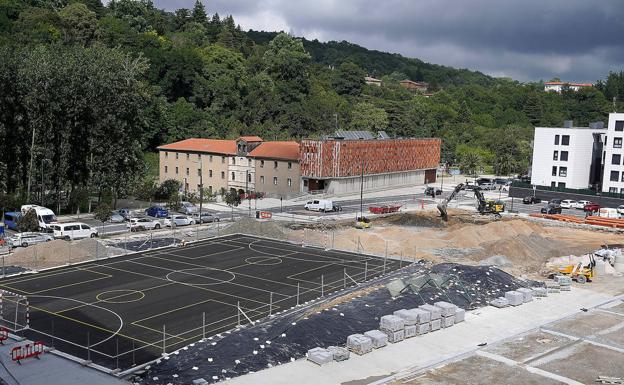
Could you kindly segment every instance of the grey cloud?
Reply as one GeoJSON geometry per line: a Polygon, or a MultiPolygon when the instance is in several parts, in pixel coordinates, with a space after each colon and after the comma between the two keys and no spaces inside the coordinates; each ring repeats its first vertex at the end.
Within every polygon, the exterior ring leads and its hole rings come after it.
{"type": "MultiPolygon", "coordinates": [[[[499,76],[511,76],[520,80],[546,79],[557,76],[573,81],[593,81],[606,75],[609,70],[622,70],[624,65],[624,7],[622,0],[358,0],[328,0],[306,1],[272,0],[247,1],[243,0],[217,0],[206,3],[209,13],[231,14],[246,28],[282,29],[300,35],[321,40],[348,40],[366,47],[401,54],[434,63],[474,69],[499,76]]],[[[193,0],[157,0],[157,5],[170,9],[192,6],[193,0]]]]}

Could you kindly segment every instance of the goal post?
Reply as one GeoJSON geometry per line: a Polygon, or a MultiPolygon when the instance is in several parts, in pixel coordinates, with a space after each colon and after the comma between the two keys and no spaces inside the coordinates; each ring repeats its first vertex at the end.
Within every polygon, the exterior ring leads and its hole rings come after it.
{"type": "Polygon", "coordinates": [[[28,298],[23,295],[0,289],[0,326],[5,328],[12,332],[16,333],[29,328],[29,305],[28,298]]]}

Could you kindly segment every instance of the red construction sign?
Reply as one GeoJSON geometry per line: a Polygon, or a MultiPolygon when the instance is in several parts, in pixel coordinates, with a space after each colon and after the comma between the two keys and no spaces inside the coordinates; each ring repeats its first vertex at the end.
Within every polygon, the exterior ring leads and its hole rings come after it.
{"type": "Polygon", "coordinates": [[[23,346],[18,346],[14,347],[11,351],[11,359],[21,365],[20,360],[34,357],[39,359],[39,355],[44,354],[44,346],[42,342],[38,341],[39,342],[30,343],[23,346]]]}
{"type": "Polygon", "coordinates": [[[272,213],[267,211],[261,211],[260,214],[260,218],[263,219],[268,219],[272,218],[272,213]]]}

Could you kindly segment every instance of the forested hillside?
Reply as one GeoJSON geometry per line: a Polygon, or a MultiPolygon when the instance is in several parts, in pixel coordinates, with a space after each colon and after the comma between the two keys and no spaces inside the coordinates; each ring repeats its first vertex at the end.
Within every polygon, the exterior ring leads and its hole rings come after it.
{"type": "Polygon", "coordinates": [[[190,137],[235,137],[242,134],[278,139],[313,137],[339,129],[386,130],[390,135],[442,137],[444,162],[459,164],[468,171],[483,165],[494,165],[494,172],[525,172],[530,157],[532,129],[535,125],[560,125],[564,119],[574,119],[578,125],[605,119],[615,97],[624,101],[624,72],[610,74],[595,88],[575,93],[545,94],[541,83],[523,84],[507,79],[495,79],[480,73],[425,63],[419,60],[366,49],[350,43],[306,41],[281,33],[243,32],[231,16],[221,17],[197,2],[193,8],[167,12],[155,8],[151,1],[115,0],[105,6],[98,0],[0,0],[0,194],[25,198],[30,174],[33,191],[42,181],[48,190],[71,192],[71,202],[82,202],[88,194],[123,194],[131,192],[147,174],[143,154],[154,150],[158,145],[190,137]],[[429,82],[436,94],[430,98],[402,89],[397,82],[406,78],[429,82]],[[364,85],[363,78],[368,73],[384,80],[382,87],[364,85]]]}

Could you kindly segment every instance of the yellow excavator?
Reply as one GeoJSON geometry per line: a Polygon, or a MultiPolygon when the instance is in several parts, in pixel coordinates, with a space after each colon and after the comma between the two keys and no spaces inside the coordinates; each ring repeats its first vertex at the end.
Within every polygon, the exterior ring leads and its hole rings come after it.
{"type": "MultiPolygon", "coordinates": [[[[483,194],[480,188],[476,187],[474,189],[474,193],[478,203],[477,209],[480,215],[486,215],[493,214],[497,219],[501,218],[501,214],[505,209],[505,204],[503,201],[499,200],[486,199],[483,194]]],[[[437,207],[440,212],[442,219],[446,221],[448,217],[447,207],[450,201],[455,198],[460,191],[464,189],[465,185],[464,183],[459,183],[447,198],[442,201],[437,207]]]]}

